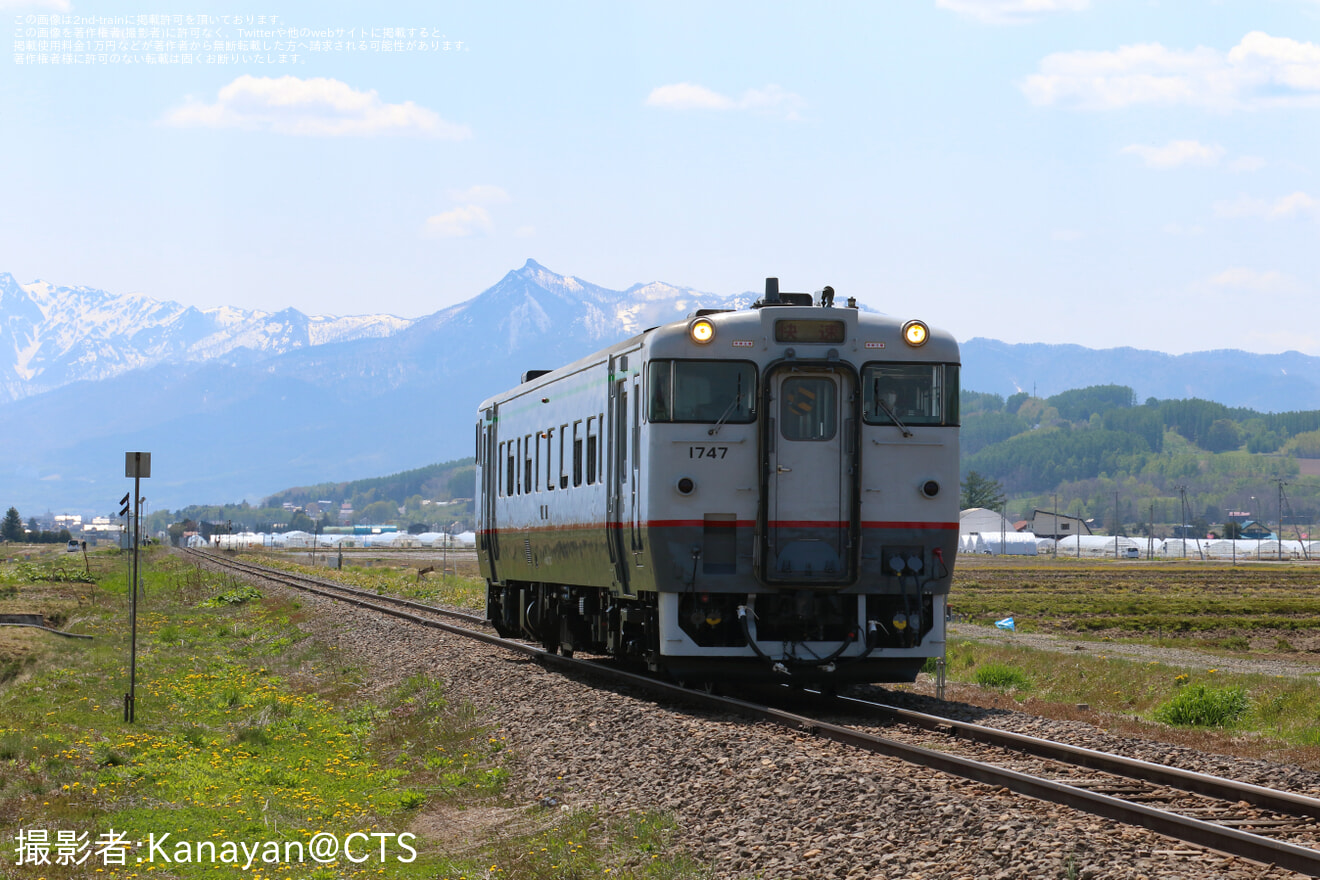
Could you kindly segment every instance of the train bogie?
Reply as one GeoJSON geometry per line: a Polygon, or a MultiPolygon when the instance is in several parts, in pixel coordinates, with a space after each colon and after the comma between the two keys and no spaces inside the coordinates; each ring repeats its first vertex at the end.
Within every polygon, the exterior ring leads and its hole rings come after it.
{"type": "Polygon", "coordinates": [[[479,556],[488,587],[488,614],[502,632],[535,638],[551,649],[628,656],[679,678],[792,676],[799,680],[911,680],[927,658],[943,654],[945,610],[957,535],[958,353],[955,341],[917,321],[904,323],[851,308],[816,307],[806,294],[780,294],[769,278],[766,298],[749,310],[703,313],[647,332],[559,370],[529,375],[517,388],[483,402],[477,426],[479,556]]]}

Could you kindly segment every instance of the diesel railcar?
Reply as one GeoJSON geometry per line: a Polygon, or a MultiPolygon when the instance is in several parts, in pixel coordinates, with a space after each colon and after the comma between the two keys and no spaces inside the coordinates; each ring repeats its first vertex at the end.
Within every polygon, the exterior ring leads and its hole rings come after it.
{"type": "Polygon", "coordinates": [[[550,651],[598,653],[631,658],[675,679],[691,681],[781,679],[810,683],[912,681],[927,659],[944,654],[946,606],[958,537],[959,351],[954,338],[918,320],[900,320],[833,304],[833,291],[782,294],[771,277],[763,298],[745,310],[700,310],[685,320],[657,327],[562,368],[524,373],[522,384],[481,403],[476,426],[478,553],[487,588],[487,616],[501,634],[536,639],[550,651]]]}

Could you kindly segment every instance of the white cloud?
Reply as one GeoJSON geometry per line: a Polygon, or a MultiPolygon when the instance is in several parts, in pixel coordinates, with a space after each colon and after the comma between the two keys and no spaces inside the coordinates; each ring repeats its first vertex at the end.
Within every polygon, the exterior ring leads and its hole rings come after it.
{"type": "Polygon", "coordinates": [[[426,220],[423,230],[423,236],[434,238],[468,237],[480,233],[489,234],[493,229],[493,224],[487,210],[479,205],[469,204],[432,216],[426,220]]]}
{"type": "Polygon", "coordinates": [[[677,110],[748,111],[780,116],[790,120],[800,119],[798,112],[806,102],[799,96],[772,83],[760,89],[749,89],[737,100],[697,84],[684,82],[657,87],[652,90],[644,103],[648,106],[677,110]]]}
{"type": "Polygon", "coordinates": [[[508,203],[511,199],[507,191],[500,187],[491,185],[475,185],[465,190],[455,190],[448,193],[455,202],[462,202],[487,205],[508,203]]]}
{"type": "Polygon", "coordinates": [[[646,105],[674,109],[709,109],[718,110],[733,109],[736,105],[734,101],[709,89],[699,85],[684,82],[654,88],[646,100],[646,105]]]}
{"type": "Polygon", "coordinates": [[[1139,156],[1149,168],[1172,168],[1187,164],[1207,166],[1217,165],[1225,150],[1219,145],[1206,145],[1193,140],[1177,140],[1160,147],[1136,144],[1125,147],[1120,151],[1124,154],[1133,154],[1139,156]]]}
{"type": "Polygon", "coordinates": [[[937,7],[947,9],[989,24],[1008,24],[1023,23],[1034,20],[1043,14],[1064,11],[1080,11],[1089,7],[1091,0],[936,0],[937,7]]]}
{"type": "Polygon", "coordinates": [[[1268,163],[1263,157],[1253,156],[1243,156],[1234,160],[1227,165],[1228,169],[1235,172],[1253,172],[1265,167],[1268,163]]]}
{"type": "Polygon", "coordinates": [[[1024,94],[1036,105],[1063,105],[1092,110],[1116,109],[1136,105],[1188,105],[1223,111],[1242,109],[1320,107],[1320,45],[1252,31],[1227,53],[1201,46],[1191,50],[1171,49],[1157,43],[1124,46],[1114,51],[1079,51],[1054,53],[1041,60],[1038,73],[1028,76],[1021,85],[1024,94]]]}
{"type": "Polygon", "coordinates": [[[1253,197],[1243,196],[1233,201],[1222,201],[1214,204],[1215,217],[1230,218],[1258,217],[1272,220],[1289,218],[1306,215],[1320,217],[1320,201],[1306,193],[1299,191],[1280,197],[1272,201],[1253,197]]]}
{"type": "Polygon", "coordinates": [[[1058,241],[1077,241],[1083,238],[1083,232],[1073,229],[1056,229],[1051,232],[1051,239],[1058,241]]]}
{"type": "Polygon", "coordinates": [[[446,122],[435,113],[410,101],[398,104],[385,104],[375,91],[359,91],[340,81],[326,78],[301,79],[291,76],[272,78],[244,75],[220,89],[215,103],[206,103],[192,99],[167,113],[164,120],[169,125],[244,129],[305,136],[351,136],[406,135],[456,140],[470,137],[469,127],[446,122]]]}
{"type": "Polygon", "coordinates": [[[1256,293],[1276,293],[1292,291],[1298,287],[1294,278],[1277,271],[1260,271],[1243,267],[1232,267],[1209,278],[1209,284],[1219,287],[1256,293]]]}
{"type": "Polygon", "coordinates": [[[452,209],[429,217],[423,226],[422,235],[429,238],[444,238],[467,237],[480,234],[491,234],[494,230],[494,223],[487,207],[509,203],[511,198],[508,192],[501,187],[493,185],[475,185],[462,190],[451,190],[448,195],[458,205],[452,209]]]}

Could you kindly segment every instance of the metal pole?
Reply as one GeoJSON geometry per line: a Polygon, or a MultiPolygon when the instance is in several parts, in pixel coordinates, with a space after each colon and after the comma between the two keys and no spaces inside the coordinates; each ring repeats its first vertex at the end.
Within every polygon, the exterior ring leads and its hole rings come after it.
{"type": "Polygon", "coordinates": [[[140,520],[141,503],[140,490],[140,453],[134,453],[139,467],[135,468],[134,485],[134,508],[132,542],[132,566],[130,620],[130,688],[125,705],[125,722],[131,723],[135,722],[136,629],[136,621],[139,579],[140,575],[139,564],[140,520]]]}

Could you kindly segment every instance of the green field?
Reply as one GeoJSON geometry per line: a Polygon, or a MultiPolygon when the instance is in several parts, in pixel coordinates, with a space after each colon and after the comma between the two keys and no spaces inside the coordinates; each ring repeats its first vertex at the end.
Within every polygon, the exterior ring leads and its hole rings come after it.
{"type": "Polygon", "coordinates": [[[1243,637],[1256,644],[1268,638],[1320,639],[1320,565],[1279,563],[1133,562],[1022,557],[979,560],[958,559],[950,602],[956,613],[973,622],[989,623],[1011,614],[1025,631],[1107,635],[1148,639],[1180,638],[1202,645],[1207,634],[1243,637]]]}

